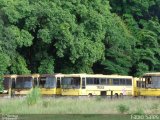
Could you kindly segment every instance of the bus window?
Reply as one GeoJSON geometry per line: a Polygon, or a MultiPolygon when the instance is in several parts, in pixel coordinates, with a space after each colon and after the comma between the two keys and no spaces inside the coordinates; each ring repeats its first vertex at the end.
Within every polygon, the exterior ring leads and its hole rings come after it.
{"type": "Polygon", "coordinates": [[[132,85],[132,80],[130,79],[126,79],[126,85],[132,85]]]}
{"type": "MultiPolygon", "coordinates": [[[[147,84],[151,84],[151,78],[147,78],[147,84]]],[[[152,76],[152,78],[153,78],[153,77],[152,76]]]]}
{"type": "Polygon", "coordinates": [[[62,88],[75,88],[79,89],[80,87],[80,78],[78,77],[66,77],[62,78],[62,88]]]}
{"type": "Polygon", "coordinates": [[[57,88],[60,88],[60,78],[58,76],[57,81],[57,88]]]}
{"type": "Polygon", "coordinates": [[[46,77],[41,77],[39,81],[39,86],[42,88],[44,88],[46,80],[46,77]]]}
{"type": "Polygon", "coordinates": [[[110,79],[106,79],[106,84],[109,85],[110,85],[110,79]]]}
{"type": "Polygon", "coordinates": [[[71,84],[72,88],[80,88],[80,78],[72,78],[71,80],[71,84]]]}
{"type": "Polygon", "coordinates": [[[141,81],[136,81],[136,85],[138,86],[135,86],[140,88],[142,83],[141,81]]]}
{"type": "Polygon", "coordinates": [[[17,77],[16,82],[15,88],[20,89],[24,88],[27,89],[32,88],[32,79],[34,78],[30,77],[17,77]]]}
{"type": "Polygon", "coordinates": [[[5,77],[3,81],[3,85],[4,89],[5,90],[10,88],[10,84],[11,78],[9,77],[5,77]]]}
{"type": "Polygon", "coordinates": [[[125,79],[120,79],[119,83],[120,82],[119,84],[121,85],[125,85],[125,79]]]}
{"type": "Polygon", "coordinates": [[[92,78],[86,78],[87,84],[91,85],[94,84],[94,79],[92,78]]]}
{"type": "Polygon", "coordinates": [[[99,78],[86,78],[87,82],[87,84],[91,85],[96,84],[100,84],[99,78]]]}
{"type": "Polygon", "coordinates": [[[15,78],[13,78],[12,81],[12,88],[15,88],[16,82],[15,78]]]}
{"type": "Polygon", "coordinates": [[[112,79],[108,79],[109,83],[108,81],[109,85],[111,85],[113,84],[113,80],[112,79]]]}
{"type": "Polygon", "coordinates": [[[119,85],[119,79],[113,79],[113,85],[119,85]]]}
{"type": "Polygon", "coordinates": [[[56,86],[56,78],[54,77],[46,77],[45,82],[45,83],[44,87],[47,88],[55,88],[56,86]]]}
{"type": "Polygon", "coordinates": [[[151,77],[146,77],[145,80],[145,87],[147,88],[151,88],[151,77]]]}
{"type": "Polygon", "coordinates": [[[99,78],[94,78],[94,84],[99,84],[99,78]]]}
{"type": "Polygon", "coordinates": [[[151,88],[160,88],[160,77],[158,76],[159,77],[155,76],[157,77],[152,77],[152,81],[151,79],[152,83],[151,88]]]}
{"type": "Polygon", "coordinates": [[[83,89],[87,88],[85,86],[85,78],[82,78],[82,89],[83,89]]]}
{"type": "Polygon", "coordinates": [[[145,84],[146,84],[144,80],[146,79],[144,78],[142,78],[140,82],[140,87],[145,88],[145,84]]]}
{"type": "Polygon", "coordinates": [[[106,85],[106,79],[102,78],[101,80],[100,78],[100,82],[102,85],[106,85]]]}

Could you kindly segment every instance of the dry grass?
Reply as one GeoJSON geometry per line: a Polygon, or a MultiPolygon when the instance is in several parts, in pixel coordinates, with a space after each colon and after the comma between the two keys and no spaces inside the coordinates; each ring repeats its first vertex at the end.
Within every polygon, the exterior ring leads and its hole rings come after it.
{"type": "Polygon", "coordinates": [[[117,110],[119,109],[117,109],[119,105],[124,105],[128,107],[130,109],[125,113],[128,114],[135,114],[133,113],[140,114],[144,114],[142,113],[149,114],[160,114],[160,107],[159,102],[160,104],[160,99],[134,99],[129,98],[125,99],[114,99],[96,98],[75,98],[62,97],[58,98],[44,98],[39,100],[35,105],[29,106],[28,106],[25,98],[4,99],[0,99],[0,112],[4,114],[118,114],[122,112],[117,110]]]}

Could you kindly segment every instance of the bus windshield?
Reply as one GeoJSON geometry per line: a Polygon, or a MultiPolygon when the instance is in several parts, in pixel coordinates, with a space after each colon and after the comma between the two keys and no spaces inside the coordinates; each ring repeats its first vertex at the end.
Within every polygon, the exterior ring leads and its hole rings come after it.
{"type": "Polygon", "coordinates": [[[46,80],[44,87],[47,88],[52,88],[56,87],[56,83],[55,85],[56,81],[56,78],[54,77],[47,77],[46,80]]]}
{"type": "Polygon", "coordinates": [[[4,89],[5,90],[10,88],[10,82],[11,78],[9,77],[5,77],[3,81],[3,85],[4,89]]]}
{"type": "Polygon", "coordinates": [[[16,82],[15,88],[21,89],[22,88],[28,89],[32,88],[32,77],[17,77],[16,82]]]}
{"type": "Polygon", "coordinates": [[[80,87],[80,77],[66,77],[62,78],[62,88],[75,89],[73,88],[79,89],[80,87]]]}
{"type": "Polygon", "coordinates": [[[146,76],[148,77],[144,77],[145,81],[145,87],[148,88],[160,88],[160,77],[158,76],[150,76],[152,77],[146,76]]]}
{"type": "Polygon", "coordinates": [[[41,88],[55,88],[56,86],[56,78],[54,77],[41,77],[40,80],[40,84],[41,88]]]}

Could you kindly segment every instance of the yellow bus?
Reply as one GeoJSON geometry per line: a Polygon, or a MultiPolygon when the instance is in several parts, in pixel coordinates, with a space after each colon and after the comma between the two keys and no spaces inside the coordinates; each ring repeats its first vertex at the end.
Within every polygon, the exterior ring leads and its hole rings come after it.
{"type": "Polygon", "coordinates": [[[40,74],[39,81],[39,86],[41,90],[41,94],[44,95],[50,95],[48,96],[57,95],[61,95],[61,77],[64,75],[60,74],[42,74],[41,76],[40,74]]]}
{"type": "Polygon", "coordinates": [[[34,74],[32,75],[18,75],[13,79],[12,80],[12,94],[16,96],[19,96],[28,94],[33,88],[33,87],[38,86],[39,81],[38,83],[39,74],[34,74]]]}
{"type": "Polygon", "coordinates": [[[62,78],[62,95],[72,95],[76,96],[81,95],[86,95],[90,96],[95,95],[99,95],[103,96],[107,95],[111,95],[111,94],[117,97],[119,96],[126,95],[132,95],[132,89],[133,77],[131,76],[110,75],[95,74],[67,74],[69,75],[64,75],[62,78]]]}
{"type": "Polygon", "coordinates": [[[3,84],[2,82],[3,87],[2,96],[6,96],[11,97],[12,81],[13,80],[15,80],[17,76],[18,75],[4,75],[3,78],[3,84]]]}
{"type": "Polygon", "coordinates": [[[137,96],[160,96],[160,72],[155,72],[151,73],[145,73],[140,79],[141,83],[140,81],[140,84],[137,88],[137,94],[138,92],[137,96]]]}

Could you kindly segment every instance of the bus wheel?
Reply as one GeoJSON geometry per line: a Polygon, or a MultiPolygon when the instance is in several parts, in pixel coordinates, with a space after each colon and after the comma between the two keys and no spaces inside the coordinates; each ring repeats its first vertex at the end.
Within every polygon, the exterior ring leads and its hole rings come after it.
{"type": "Polygon", "coordinates": [[[92,97],[92,93],[90,93],[89,92],[88,97],[92,97]]]}
{"type": "Polygon", "coordinates": [[[120,93],[120,98],[123,98],[123,93],[120,93]]]}
{"type": "Polygon", "coordinates": [[[50,97],[55,98],[56,98],[56,95],[54,94],[50,97]]]}
{"type": "Polygon", "coordinates": [[[11,93],[11,98],[14,98],[15,96],[15,92],[13,90],[11,93]]]}
{"type": "Polygon", "coordinates": [[[118,98],[118,93],[115,93],[114,96],[114,98],[118,98]]]}

